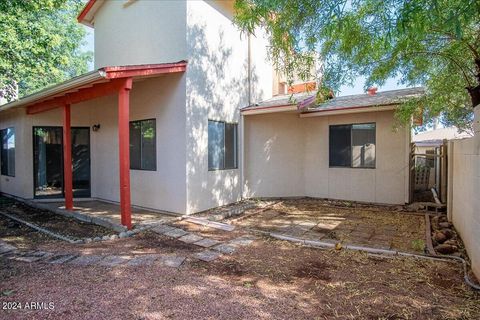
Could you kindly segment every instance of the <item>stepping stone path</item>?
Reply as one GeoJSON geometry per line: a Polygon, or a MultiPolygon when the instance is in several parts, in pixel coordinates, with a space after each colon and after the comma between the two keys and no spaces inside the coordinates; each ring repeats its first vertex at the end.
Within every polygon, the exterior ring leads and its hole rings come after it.
{"type": "Polygon", "coordinates": [[[113,255],[111,256],[107,256],[101,260],[99,261],[98,265],[109,267],[112,267],[123,264],[127,262],[132,258],[128,256],[117,256],[113,255]]]}
{"type": "Polygon", "coordinates": [[[84,256],[80,256],[73,260],[69,261],[69,265],[70,264],[81,266],[85,266],[97,264],[102,258],[103,260],[103,256],[93,255],[86,255],[84,256]]]}
{"type": "Polygon", "coordinates": [[[194,243],[195,245],[207,248],[221,243],[220,241],[212,239],[206,238],[203,239],[194,243]]]}
{"type": "Polygon", "coordinates": [[[186,258],[185,257],[177,256],[171,255],[173,256],[167,256],[163,255],[165,256],[161,256],[159,260],[163,265],[170,267],[178,268],[183,263],[186,258]]]}
{"type": "Polygon", "coordinates": [[[147,254],[139,256],[115,255],[102,256],[100,255],[83,255],[63,254],[41,251],[18,251],[16,247],[9,245],[0,239],[0,256],[4,257],[11,260],[22,262],[31,263],[35,262],[53,264],[65,264],[77,266],[94,266],[115,267],[120,265],[133,266],[142,266],[151,265],[156,262],[164,266],[176,268],[180,267],[186,259],[186,257],[169,254],[164,255],[160,254],[147,254]]]}
{"type": "Polygon", "coordinates": [[[195,254],[194,256],[198,259],[203,261],[208,262],[212,261],[220,257],[221,253],[219,252],[208,250],[206,250],[195,254]]]}
{"type": "Polygon", "coordinates": [[[62,264],[72,260],[76,258],[78,256],[67,254],[62,254],[58,255],[55,255],[50,259],[47,261],[45,261],[51,264],[62,264]]]}
{"type": "Polygon", "coordinates": [[[225,231],[233,231],[235,228],[235,226],[228,224],[223,223],[209,220],[204,218],[194,217],[189,217],[191,218],[186,218],[185,221],[200,225],[209,227],[225,231]]]}
{"type": "MultiPolygon", "coordinates": [[[[188,232],[180,228],[168,226],[169,225],[161,225],[151,229],[153,231],[159,234],[176,239],[185,243],[193,244],[208,249],[197,253],[193,254],[194,258],[207,262],[215,260],[221,256],[221,254],[231,254],[235,252],[238,247],[250,245],[254,240],[252,237],[246,236],[239,237],[229,241],[224,242],[204,237],[194,233],[188,232]]],[[[225,231],[231,231],[234,229],[225,228],[225,231]]],[[[194,218],[187,218],[187,222],[194,218]]],[[[199,220],[209,221],[204,219],[199,220]]],[[[209,224],[204,224],[209,226],[209,224]]],[[[227,226],[226,224],[221,224],[227,226]]],[[[200,219],[195,218],[196,220],[200,219]]]]}
{"type": "Polygon", "coordinates": [[[212,248],[213,250],[226,254],[231,254],[235,252],[236,248],[236,247],[230,244],[220,244],[212,248]]]}
{"type": "Polygon", "coordinates": [[[177,239],[185,243],[194,243],[199,241],[203,239],[201,236],[196,235],[192,233],[188,234],[177,239]]]}
{"type": "Polygon", "coordinates": [[[160,256],[159,254],[146,254],[148,255],[138,256],[133,258],[126,263],[129,266],[139,266],[150,265],[154,263],[160,256]]]}
{"type": "MultiPolygon", "coordinates": [[[[178,268],[183,264],[187,257],[173,254],[148,254],[135,256],[123,255],[82,255],[63,253],[55,253],[37,250],[29,251],[22,251],[0,239],[0,257],[4,257],[11,260],[29,263],[46,263],[56,265],[89,266],[93,266],[114,267],[123,265],[126,266],[147,266],[156,263],[167,267],[178,268]]],[[[197,234],[188,232],[180,228],[173,227],[166,225],[159,225],[151,229],[151,230],[157,233],[206,249],[191,255],[193,258],[207,262],[214,261],[223,254],[231,254],[235,252],[238,247],[250,245],[254,240],[254,238],[247,236],[238,237],[229,241],[220,241],[201,236],[197,234]]]]}
{"type": "Polygon", "coordinates": [[[16,250],[16,247],[13,246],[8,244],[2,240],[0,240],[0,255],[2,255],[10,252],[16,250]]]}

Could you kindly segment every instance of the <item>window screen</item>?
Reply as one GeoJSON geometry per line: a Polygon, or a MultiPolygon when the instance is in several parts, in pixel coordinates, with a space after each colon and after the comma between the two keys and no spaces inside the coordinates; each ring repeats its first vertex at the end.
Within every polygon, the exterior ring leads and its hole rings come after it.
{"type": "Polygon", "coordinates": [[[237,168],[237,124],[208,120],[208,166],[209,170],[214,170],[233,169],[237,168]]]}
{"type": "Polygon", "coordinates": [[[376,154],[375,144],[376,134],[376,127],[375,123],[369,123],[365,124],[339,125],[330,126],[329,149],[329,161],[331,167],[342,167],[365,168],[375,168],[376,154]]]}
{"type": "Polygon", "coordinates": [[[0,134],[2,143],[1,154],[1,174],[8,176],[15,176],[15,130],[14,127],[0,130],[0,134]]]}
{"type": "Polygon", "coordinates": [[[147,170],[156,171],[156,123],[155,119],[149,119],[147,120],[134,121],[130,122],[130,168],[132,169],[147,170]]]}
{"type": "Polygon", "coordinates": [[[352,167],[369,168],[375,168],[375,124],[356,124],[352,126],[352,167]]]}

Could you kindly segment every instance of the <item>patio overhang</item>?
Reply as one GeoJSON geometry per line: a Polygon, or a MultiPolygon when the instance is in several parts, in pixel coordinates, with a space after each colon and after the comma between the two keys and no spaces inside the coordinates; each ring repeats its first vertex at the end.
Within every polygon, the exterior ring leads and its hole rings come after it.
{"type": "MultiPolygon", "coordinates": [[[[25,108],[27,115],[33,115],[55,109],[61,108],[63,113],[63,141],[70,141],[71,119],[71,105],[109,95],[118,95],[118,125],[120,192],[121,223],[129,229],[132,228],[130,190],[129,117],[130,113],[129,96],[133,83],[136,79],[159,76],[163,74],[179,73],[186,71],[187,61],[181,61],[174,63],[105,67],[45,89],[16,101],[0,107],[0,112],[13,108],[25,108]]],[[[64,143],[63,155],[65,206],[66,210],[73,210],[72,161],[71,148],[70,143],[64,143]]]]}

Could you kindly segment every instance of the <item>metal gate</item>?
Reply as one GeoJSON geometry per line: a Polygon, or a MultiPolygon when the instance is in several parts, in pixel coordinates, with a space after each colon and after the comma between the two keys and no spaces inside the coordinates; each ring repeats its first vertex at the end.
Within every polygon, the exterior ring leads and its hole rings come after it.
{"type": "Polygon", "coordinates": [[[447,149],[447,140],[444,140],[440,145],[432,147],[429,149],[418,150],[421,148],[411,142],[410,151],[410,187],[409,202],[435,202],[438,204],[446,204],[447,198],[447,170],[448,166],[447,149]],[[434,188],[434,192],[430,191],[434,188]]]}

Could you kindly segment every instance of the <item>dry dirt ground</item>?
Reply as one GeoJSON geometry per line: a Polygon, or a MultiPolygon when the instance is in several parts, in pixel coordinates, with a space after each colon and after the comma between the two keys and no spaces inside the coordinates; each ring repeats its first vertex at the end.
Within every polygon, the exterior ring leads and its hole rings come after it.
{"type": "MultiPolygon", "coordinates": [[[[74,245],[50,239],[24,228],[8,228],[0,218],[0,238],[9,243],[18,246],[84,254],[173,253],[189,257],[178,269],[156,265],[134,267],[122,266],[111,268],[95,266],[54,265],[39,263],[26,263],[0,258],[0,301],[3,307],[5,302],[53,302],[54,310],[0,310],[0,319],[304,319],[480,319],[480,295],[464,285],[461,264],[405,258],[382,258],[357,252],[313,249],[261,236],[249,246],[241,247],[231,255],[225,255],[212,262],[203,262],[190,258],[199,249],[195,246],[161,236],[152,232],[146,232],[130,238],[90,244],[74,245]]],[[[242,235],[246,231],[238,230],[228,233],[178,222],[182,228],[221,240],[242,235]]]]}

